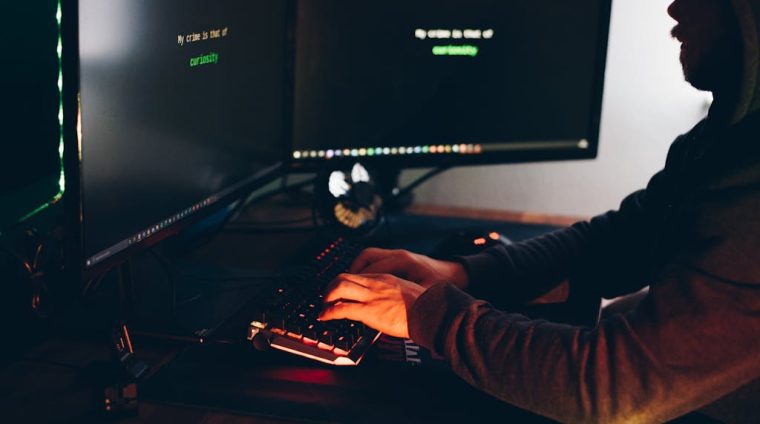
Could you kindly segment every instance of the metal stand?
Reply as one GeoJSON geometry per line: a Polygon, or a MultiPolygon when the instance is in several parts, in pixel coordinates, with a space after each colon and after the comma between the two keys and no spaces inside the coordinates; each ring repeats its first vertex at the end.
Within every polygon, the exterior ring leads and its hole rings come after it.
{"type": "Polygon", "coordinates": [[[128,261],[120,266],[119,280],[120,314],[119,318],[114,327],[112,335],[113,346],[117,360],[123,367],[132,380],[137,381],[141,379],[147,372],[149,368],[146,364],[134,358],[134,348],[131,340],[127,323],[133,318],[135,293],[131,261],[128,261]]]}
{"type": "Polygon", "coordinates": [[[94,392],[94,400],[97,414],[111,419],[138,415],[138,383],[147,375],[149,368],[147,364],[134,358],[135,352],[127,323],[132,316],[134,303],[134,287],[130,262],[126,262],[119,268],[119,311],[112,328],[111,339],[111,348],[113,352],[113,360],[109,363],[102,363],[94,365],[97,382],[94,392]]]}

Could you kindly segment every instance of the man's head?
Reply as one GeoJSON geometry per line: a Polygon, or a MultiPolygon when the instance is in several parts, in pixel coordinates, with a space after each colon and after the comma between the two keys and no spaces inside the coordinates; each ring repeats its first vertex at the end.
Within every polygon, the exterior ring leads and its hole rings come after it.
{"type": "Polygon", "coordinates": [[[736,95],[735,91],[739,89],[738,82],[742,67],[742,42],[738,21],[730,0],[675,0],[668,9],[669,15],[679,23],[672,30],[672,36],[682,43],[680,58],[687,81],[700,90],[712,91],[717,95],[736,95]]]}

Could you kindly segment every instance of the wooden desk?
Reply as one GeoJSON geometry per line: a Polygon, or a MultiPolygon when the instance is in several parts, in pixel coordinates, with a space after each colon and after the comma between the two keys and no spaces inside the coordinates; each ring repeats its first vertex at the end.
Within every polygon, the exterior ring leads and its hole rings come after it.
{"type": "Polygon", "coordinates": [[[577,216],[558,215],[530,212],[523,212],[500,210],[490,210],[436,205],[416,204],[409,207],[406,212],[411,214],[415,214],[436,217],[446,217],[461,218],[493,222],[504,222],[516,224],[550,225],[558,227],[567,227],[577,222],[589,219],[589,217],[577,216]]]}
{"type": "MultiPolygon", "coordinates": [[[[461,422],[473,418],[487,419],[492,416],[515,417],[515,422],[547,422],[513,409],[469,387],[443,368],[420,369],[370,358],[359,367],[351,369],[334,369],[283,354],[251,352],[242,341],[240,346],[188,346],[176,343],[142,340],[136,338],[136,347],[139,355],[153,365],[171,363],[170,367],[160,371],[141,388],[141,393],[150,395],[141,403],[139,417],[122,421],[129,423],[202,422],[263,423],[302,422],[309,419],[333,422],[461,422]],[[197,406],[176,406],[183,403],[189,403],[197,406]],[[173,389],[160,393],[171,385],[173,389]]],[[[70,333],[46,339],[18,360],[0,370],[0,405],[4,410],[4,422],[97,422],[92,415],[92,386],[85,370],[91,362],[108,360],[110,356],[104,338],[82,337],[70,333]]],[[[408,247],[422,252],[453,230],[478,226],[525,238],[551,230],[551,225],[519,224],[488,214],[478,216],[489,221],[461,219],[466,212],[417,207],[411,217],[390,217],[391,228],[383,242],[394,247],[408,247]],[[406,218],[415,222],[404,224],[406,218]]],[[[279,267],[287,253],[306,244],[313,234],[308,232],[258,235],[231,232],[222,234],[192,256],[192,260],[203,260],[215,266],[241,268],[253,266],[258,269],[279,267]]],[[[251,221],[262,217],[246,216],[251,221]]]]}
{"type": "MultiPolygon", "coordinates": [[[[138,416],[119,420],[125,423],[260,423],[267,424],[297,422],[392,422],[404,423],[492,421],[497,416],[501,422],[544,423],[548,421],[512,408],[470,388],[444,368],[415,368],[396,363],[384,362],[371,356],[358,368],[336,369],[275,352],[264,353],[251,351],[244,342],[237,346],[224,345],[190,346],[186,344],[136,338],[137,354],[159,371],[139,388],[143,396],[138,416]]],[[[69,332],[49,335],[19,358],[0,368],[0,406],[4,423],[76,423],[103,422],[93,414],[93,377],[87,370],[92,361],[108,361],[111,355],[104,337],[69,332]]],[[[394,217],[391,222],[395,229],[385,242],[415,247],[422,252],[448,231],[475,226],[501,231],[516,239],[537,235],[552,229],[543,222],[566,225],[577,220],[526,214],[417,206],[411,209],[416,220],[410,232],[394,217]]],[[[230,232],[221,235],[189,258],[195,261],[205,261],[216,266],[244,267],[249,265],[275,268],[281,264],[287,252],[305,245],[313,233],[270,234],[266,236],[230,232]]],[[[699,417],[679,423],[703,423],[709,421],[699,417]]],[[[745,396],[746,411],[752,410],[751,396],[745,396]]],[[[153,269],[152,273],[161,275],[162,269],[153,269]]],[[[261,216],[247,216],[253,219],[262,220],[261,216]]]]}

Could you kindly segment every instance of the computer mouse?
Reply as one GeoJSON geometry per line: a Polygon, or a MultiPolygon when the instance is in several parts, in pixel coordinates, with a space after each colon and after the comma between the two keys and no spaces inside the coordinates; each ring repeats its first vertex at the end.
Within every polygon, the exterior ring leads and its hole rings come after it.
{"type": "Polygon", "coordinates": [[[434,252],[433,256],[437,258],[446,258],[454,256],[464,256],[476,254],[490,247],[497,245],[507,245],[513,243],[506,237],[499,232],[493,231],[463,230],[452,234],[437,246],[434,252]]]}

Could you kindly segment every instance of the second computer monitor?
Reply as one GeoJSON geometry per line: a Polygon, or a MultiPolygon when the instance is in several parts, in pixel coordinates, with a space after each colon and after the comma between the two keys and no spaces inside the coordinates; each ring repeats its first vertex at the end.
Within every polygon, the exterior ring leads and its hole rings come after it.
{"type": "MultiPolygon", "coordinates": [[[[287,3],[283,0],[108,0],[81,0],[64,4],[64,21],[79,23],[64,34],[64,45],[79,69],[65,69],[64,82],[68,85],[78,81],[80,122],[78,138],[67,126],[69,167],[67,195],[78,221],[79,253],[74,255],[88,274],[94,274],[147,247],[268,179],[282,161],[286,127],[285,78],[287,3]],[[73,43],[78,37],[78,50],[73,43]]],[[[64,117],[72,119],[74,107],[69,103],[64,117]]],[[[69,89],[66,101],[70,103],[73,89],[69,89]]]]}
{"type": "Polygon", "coordinates": [[[293,159],[300,165],[318,165],[326,160],[349,157],[386,163],[396,160],[404,165],[441,163],[442,156],[459,163],[474,163],[595,157],[597,145],[611,0],[568,1],[564,0],[396,0],[361,2],[344,0],[298,1],[293,159]]]}

